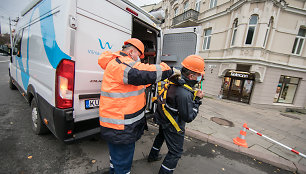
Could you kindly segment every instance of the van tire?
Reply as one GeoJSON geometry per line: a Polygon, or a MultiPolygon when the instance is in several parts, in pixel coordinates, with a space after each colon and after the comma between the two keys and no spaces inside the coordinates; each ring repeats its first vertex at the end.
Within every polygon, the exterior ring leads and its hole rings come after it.
{"type": "Polygon", "coordinates": [[[35,97],[34,97],[31,102],[31,109],[32,127],[33,132],[37,135],[40,135],[48,133],[49,131],[45,124],[42,121],[39,113],[38,110],[37,101],[36,103],[35,97]]]}
{"type": "Polygon", "coordinates": [[[10,76],[9,83],[9,88],[12,90],[16,90],[17,89],[15,85],[14,85],[11,77],[10,76]]]}

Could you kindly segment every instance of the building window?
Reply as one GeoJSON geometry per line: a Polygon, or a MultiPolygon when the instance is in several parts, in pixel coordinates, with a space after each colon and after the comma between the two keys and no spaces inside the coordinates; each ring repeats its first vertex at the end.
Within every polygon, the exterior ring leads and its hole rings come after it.
{"type": "Polygon", "coordinates": [[[210,28],[205,30],[204,31],[205,34],[204,37],[203,50],[208,50],[210,48],[211,34],[212,29],[210,28]]]}
{"type": "Polygon", "coordinates": [[[189,6],[189,2],[187,0],[184,4],[184,12],[186,12],[187,11],[189,6]]]}
{"type": "Polygon", "coordinates": [[[292,54],[297,55],[301,55],[303,48],[302,50],[305,41],[306,33],[306,29],[302,28],[300,28],[298,34],[295,39],[292,51],[292,54]]]}
{"type": "Polygon", "coordinates": [[[249,22],[247,35],[246,39],[245,44],[250,45],[251,45],[253,40],[254,34],[255,33],[258,19],[258,16],[256,15],[252,15],[249,22]]]}
{"type": "Polygon", "coordinates": [[[178,8],[177,6],[174,10],[174,16],[177,16],[178,14],[178,8]]]}
{"type": "Polygon", "coordinates": [[[266,29],[265,39],[264,40],[263,47],[265,47],[270,33],[271,27],[272,29],[273,21],[273,17],[271,17],[269,21],[269,23],[266,29]]]}
{"type": "Polygon", "coordinates": [[[195,10],[199,12],[200,10],[200,8],[201,0],[197,0],[195,6],[195,10]]]}
{"type": "Polygon", "coordinates": [[[238,25],[238,19],[235,19],[233,24],[233,28],[232,37],[231,45],[232,47],[235,43],[236,36],[238,25]]]}
{"type": "Polygon", "coordinates": [[[217,0],[210,0],[210,8],[214,8],[217,4],[217,0]]]}
{"type": "Polygon", "coordinates": [[[294,97],[296,92],[297,87],[299,83],[299,78],[287,76],[281,75],[280,78],[279,82],[277,86],[276,93],[274,99],[274,103],[281,103],[292,104],[293,102],[294,97]]]}

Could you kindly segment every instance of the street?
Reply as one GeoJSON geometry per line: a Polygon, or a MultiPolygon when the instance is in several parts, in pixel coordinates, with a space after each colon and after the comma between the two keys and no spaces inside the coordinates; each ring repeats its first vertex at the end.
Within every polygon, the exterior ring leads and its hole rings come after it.
{"type": "MultiPolygon", "coordinates": [[[[1,91],[0,98],[0,173],[18,173],[22,174],[35,173],[100,173],[104,173],[108,170],[109,162],[108,149],[105,141],[95,138],[84,139],[68,145],[56,139],[51,133],[46,135],[38,136],[33,133],[31,127],[31,113],[30,106],[17,90],[11,90],[8,85],[9,76],[8,75],[8,69],[9,57],[5,56],[0,56],[0,87],[1,91]]],[[[174,173],[182,174],[185,173],[192,174],[207,173],[230,173],[234,174],[243,173],[259,174],[264,173],[291,173],[289,172],[264,163],[257,160],[228,150],[213,144],[203,142],[187,137],[184,146],[184,152],[174,173]]],[[[157,130],[154,126],[150,126],[149,129],[136,144],[134,159],[131,173],[140,174],[150,174],[157,173],[162,162],[147,163],[146,158],[153,143],[157,130]]],[[[167,152],[165,142],[161,151],[163,158],[167,152]]]]}

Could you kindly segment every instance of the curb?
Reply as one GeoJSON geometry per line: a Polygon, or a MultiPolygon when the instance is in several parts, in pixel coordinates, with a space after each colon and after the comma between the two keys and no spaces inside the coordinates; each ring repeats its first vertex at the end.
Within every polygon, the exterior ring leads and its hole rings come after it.
{"type": "Polygon", "coordinates": [[[300,174],[306,174],[306,166],[296,163],[294,163],[290,161],[283,158],[264,153],[250,149],[238,146],[233,143],[216,138],[212,136],[195,130],[189,129],[186,128],[185,133],[185,135],[189,136],[202,141],[218,145],[226,149],[243,154],[261,161],[272,165],[280,168],[286,170],[293,172],[296,172],[300,174]]]}

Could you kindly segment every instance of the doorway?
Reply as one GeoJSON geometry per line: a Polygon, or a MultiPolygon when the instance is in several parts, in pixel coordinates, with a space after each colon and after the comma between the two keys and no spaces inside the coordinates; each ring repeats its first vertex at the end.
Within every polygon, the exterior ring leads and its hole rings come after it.
{"type": "Polygon", "coordinates": [[[245,103],[249,103],[252,92],[252,91],[254,84],[254,77],[252,74],[244,72],[237,72],[229,71],[231,72],[227,73],[223,80],[223,82],[221,88],[221,92],[222,98],[245,103]]]}

